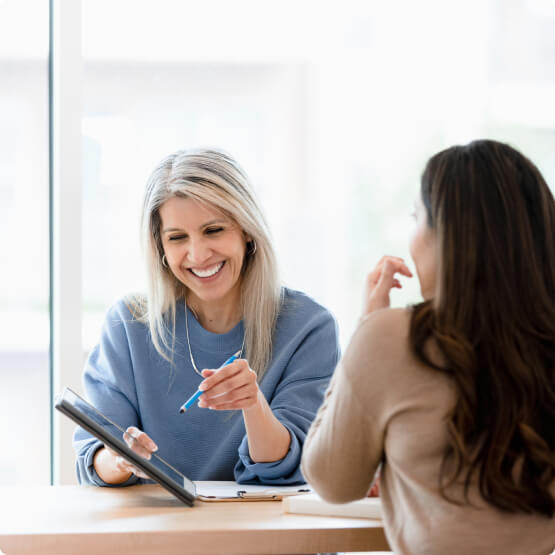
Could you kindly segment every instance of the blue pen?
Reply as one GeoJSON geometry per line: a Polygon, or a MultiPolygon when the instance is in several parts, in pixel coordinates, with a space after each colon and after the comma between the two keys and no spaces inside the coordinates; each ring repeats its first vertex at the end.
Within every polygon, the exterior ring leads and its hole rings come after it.
{"type": "MultiPolygon", "coordinates": [[[[193,405],[198,399],[203,392],[199,389],[183,404],[179,410],[179,413],[183,413],[193,405]]],[[[217,370],[219,370],[235,361],[241,353],[241,349],[234,354],[220,366],[217,370]]]]}

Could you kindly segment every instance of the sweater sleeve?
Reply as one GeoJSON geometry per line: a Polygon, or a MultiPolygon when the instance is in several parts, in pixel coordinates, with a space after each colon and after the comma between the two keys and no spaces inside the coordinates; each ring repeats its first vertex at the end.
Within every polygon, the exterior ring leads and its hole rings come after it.
{"type": "Polygon", "coordinates": [[[300,469],[301,454],[305,438],[311,423],[315,416],[339,357],[339,349],[335,319],[326,311],[322,310],[304,329],[304,337],[287,362],[283,375],[269,404],[274,414],[290,433],[291,441],[287,454],[280,461],[257,463],[250,459],[247,436],[244,437],[238,449],[239,459],[234,469],[235,479],[241,483],[249,482],[282,485],[306,483],[300,469]]]}
{"type": "MultiPolygon", "coordinates": [[[[92,350],[86,363],[83,380],[86,397],[97,409],[124,429],[130,426],[140,426],[131,360],[125,322],[132,319],[126,309],[120,304],[110,310],[105,320],[99,344],[92,350]]],[[[112,486],[99,478],[93,466],[94,454],[104,445],[81,427],[77,427],[73,439],[73,445],[76,452],[76,468],[78,480],[82,484],[105,486],[112,486]]],[[[140,480],[133,475],[129,480],[117,486],[129,485],[140,480]]],[[[121,433],[114,427],[114,434],[121,433]]]]}
{"type": "Polygon", "coordinates": [[[390,380],[391,358],[399,348],[388,328],[390,317],[376,313],[357,329],[326,393],[324,402],[308,434],[302,460],[302,471],[308,481],[323,498],[331,502],[344,503],[365,497],[371,486],[376,472],[384,453],[384,439],[389,410],[388,390],[391,386],[390,380]]]}

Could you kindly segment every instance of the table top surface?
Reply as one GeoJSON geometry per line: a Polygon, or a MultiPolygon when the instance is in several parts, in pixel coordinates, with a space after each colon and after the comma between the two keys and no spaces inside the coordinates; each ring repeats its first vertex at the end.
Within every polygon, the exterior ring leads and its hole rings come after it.
{"type": "Polygon", "coordinates": [[[0,498],[2,502],[2,517],[0,521],[0,550],[9,555],[20,553],[47,553],[50,548],[57,553],[70,553],[79,540],[79,555],[115,548],[141,553],[155,552],[160,553],[304,553],[323,551],[363,551],[387,549],[382,522],[378,520],[314,516],[284,513],[280,501],[195,503],[195,507],[187,507],[158,485],[139,485],[122,488],[107,488],[72,486],[0,486],[0,498]]]}

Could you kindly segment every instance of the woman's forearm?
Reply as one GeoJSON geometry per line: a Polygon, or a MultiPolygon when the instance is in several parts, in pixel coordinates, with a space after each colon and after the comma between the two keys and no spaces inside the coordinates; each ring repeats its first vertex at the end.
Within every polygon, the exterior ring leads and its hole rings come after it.
{"type": "Polygon", "coordinates": [[[271,462],[279,460],[285,457],[290,447],[291,439],[289,431],[275,416],[272,411],[263,394],[259,390],[257,403],[253,406],[243,410],[243,416],[247,433],[250,458],[255,462],[271,462]]]}
{"type": "Polygon", "coordinates": [[[118,469],[115,463],[115,457],[104,446],[95,453],[93,460],[93,465],[98,476],[105,482],[109,484],[120,484],[126,481],[131,477],[132,472],[122,471],[118,469]]]}

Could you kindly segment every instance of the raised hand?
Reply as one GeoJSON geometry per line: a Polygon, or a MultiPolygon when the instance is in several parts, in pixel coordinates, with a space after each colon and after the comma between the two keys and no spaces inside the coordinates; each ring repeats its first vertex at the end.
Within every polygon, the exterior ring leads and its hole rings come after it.
{"type": "Polygon", "coordinates": [[[402,286],[399,280],[394,275],[398,273],[407,277],[412,277],[412,273],[402,258],[387,255],[382,257],[372,272],[367,275],[362,315],[363,317],[379,309],[390,307],[390,292],[392,288],[401,288],[402,286]]]}

